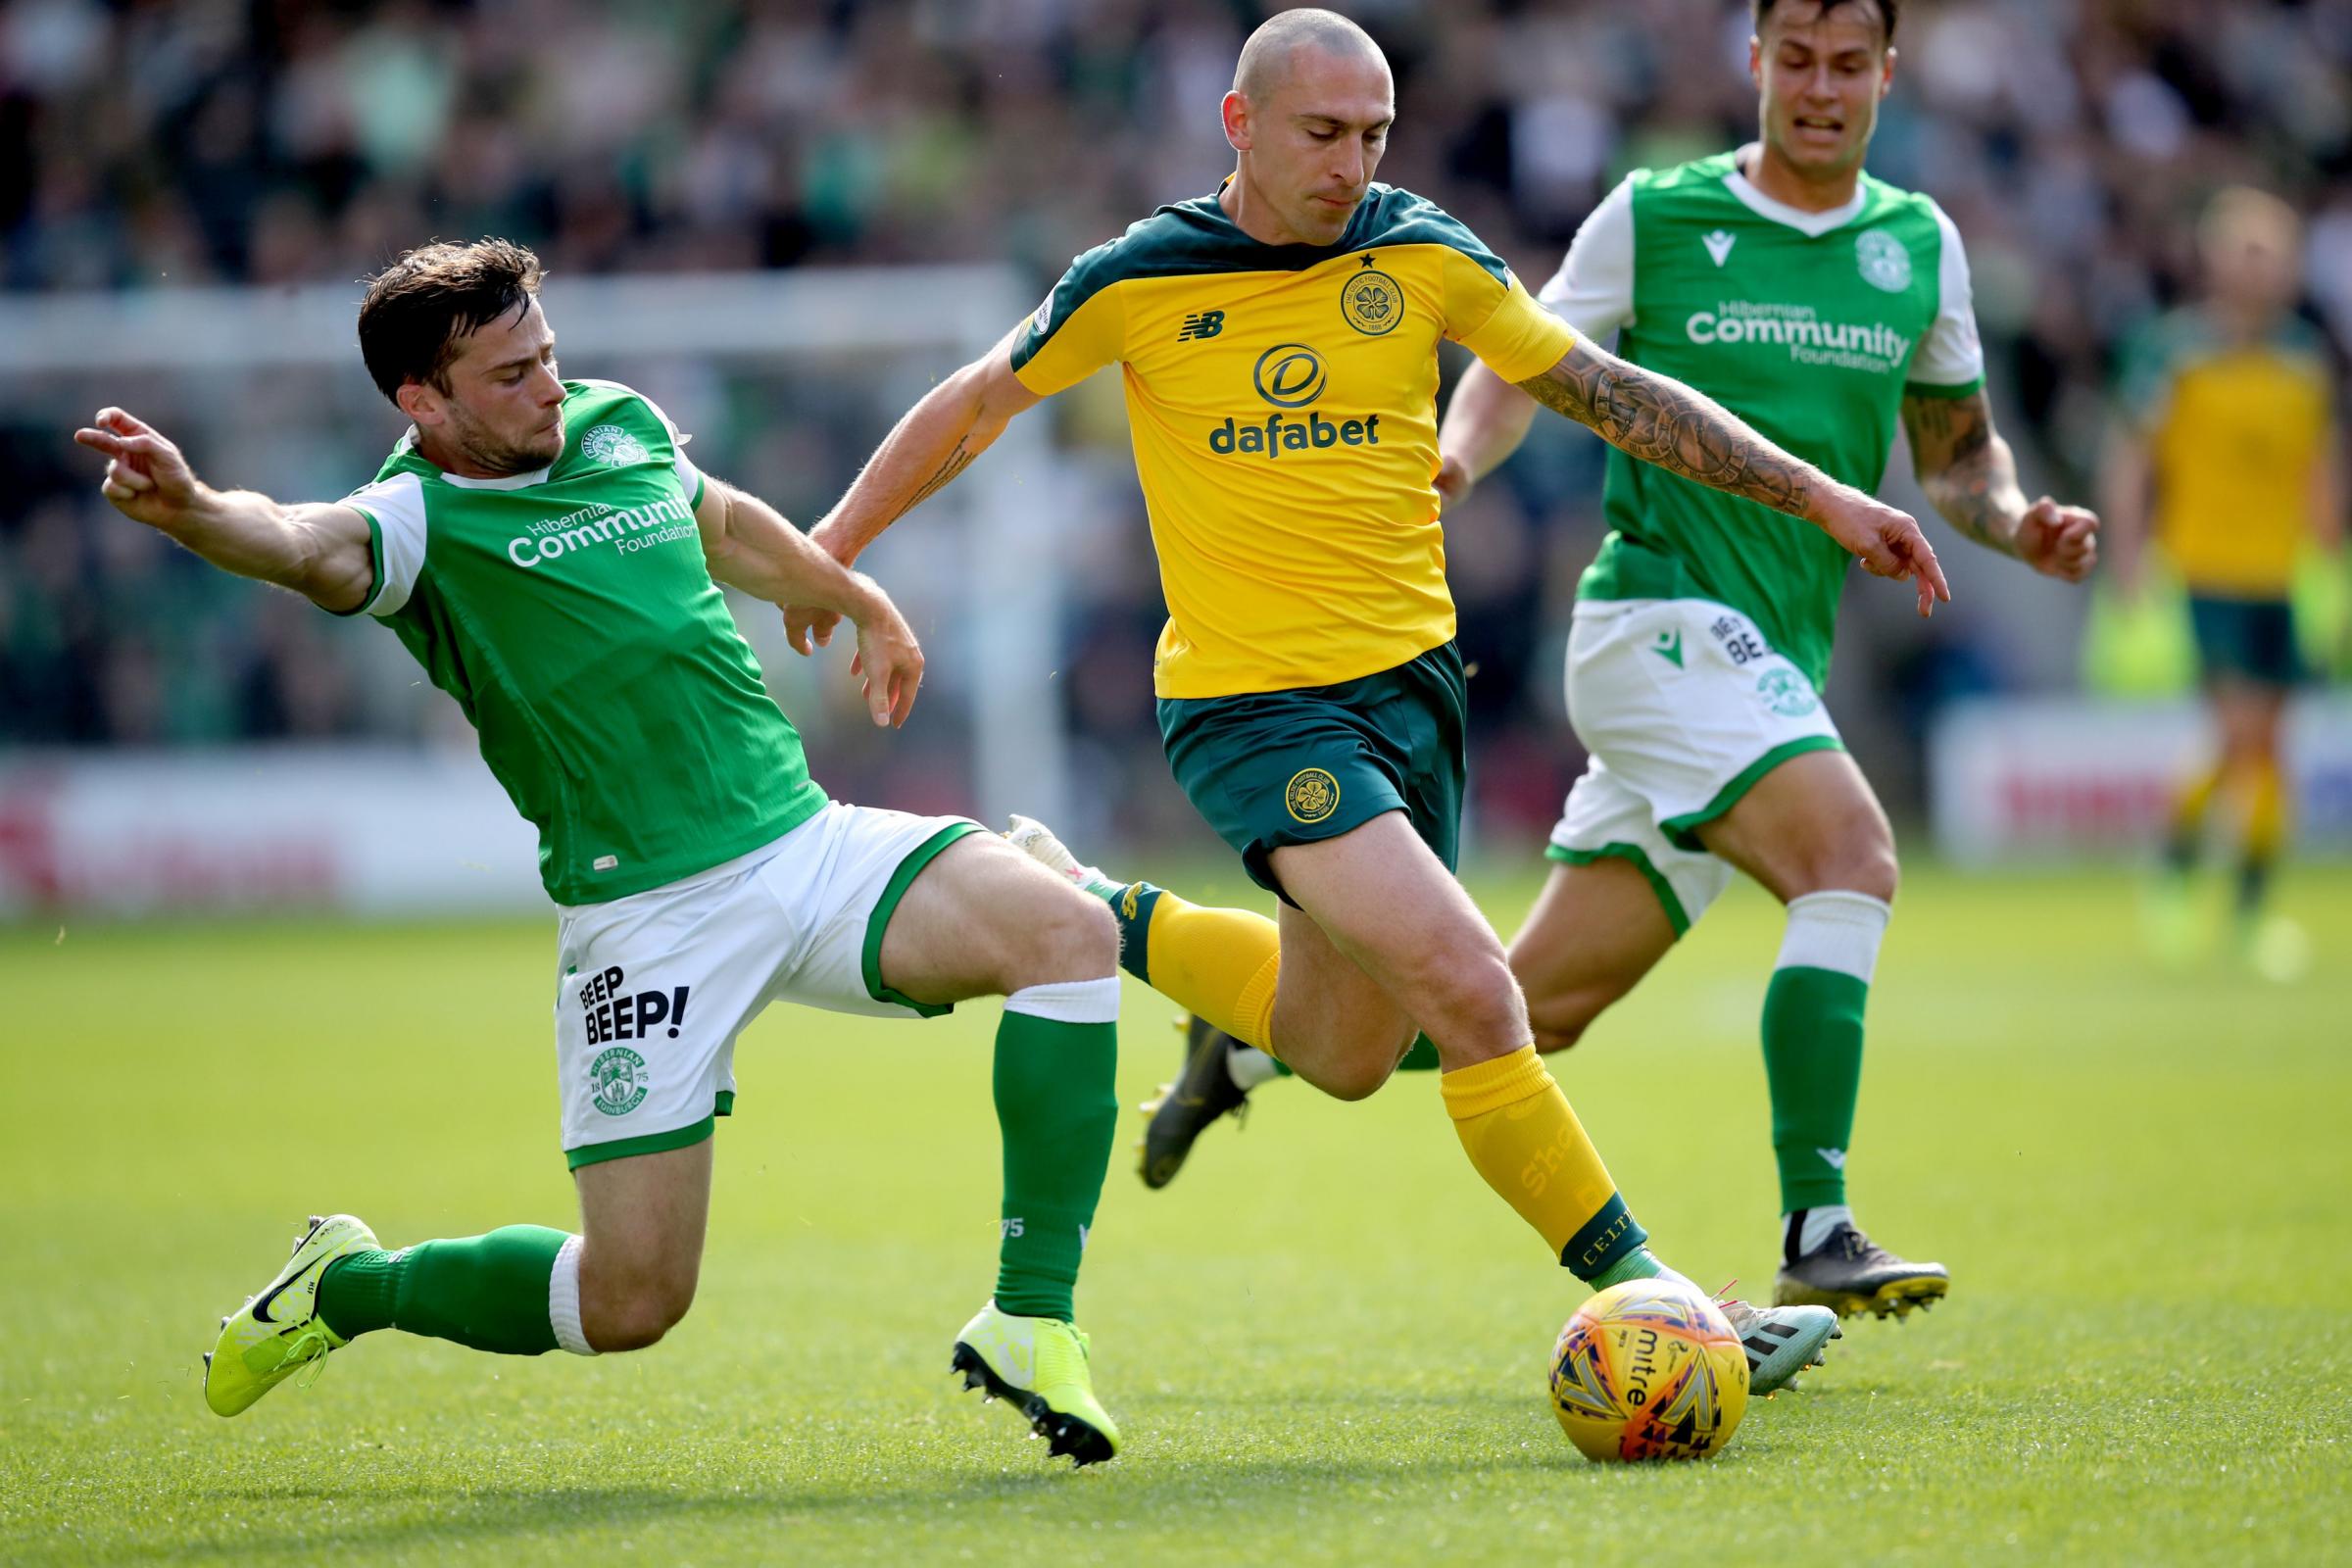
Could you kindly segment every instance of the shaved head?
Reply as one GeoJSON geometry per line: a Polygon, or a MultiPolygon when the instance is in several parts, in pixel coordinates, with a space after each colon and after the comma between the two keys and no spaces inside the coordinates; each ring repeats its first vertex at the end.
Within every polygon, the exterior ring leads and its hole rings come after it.
{"type": "Polygon", "coordinates": [[[1279,90],[1291,72],[1296,55],[1302,50],[1311,49],[1342,58],[1357,56],[1380,62],[1385,71],[1385,57],[1376,42],[1355,23],[1330,10],[1302,8],[1282,12],[1262,24],[1247,38],[1237,64],[1233,90],[1253,101],[1263,102],[1279,90]]]}

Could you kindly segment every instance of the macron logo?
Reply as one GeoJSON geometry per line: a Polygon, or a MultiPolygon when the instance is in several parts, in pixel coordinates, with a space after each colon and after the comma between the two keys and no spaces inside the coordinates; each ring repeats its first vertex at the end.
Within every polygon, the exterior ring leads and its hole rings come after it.
{"type": "Polygon", "coordinates": [[[1728,231],[1719,229],[1702,235],[1702,240],[1715,265],[1720,269],[1725,266],[1738,236],[1728,231]]]}
{"type": "Polygon", "coordinates": [[[1816,1152],[1822,1159],[1834,1169],[1842,1170],[1846,1159],[1845,1150],[1831,1148],[1817,1148],[1816,1152]]]}

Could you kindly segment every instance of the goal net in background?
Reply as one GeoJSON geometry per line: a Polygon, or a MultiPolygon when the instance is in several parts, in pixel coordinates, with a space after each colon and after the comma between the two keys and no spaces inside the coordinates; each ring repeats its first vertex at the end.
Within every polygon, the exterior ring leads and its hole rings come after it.
{"type": "MultiPolygon", "coordinates": [[[[125,406],[179,441],[207,481],[295,499],[334,499],[368,480],[405,425],[366,376],[355,343],[356,286],[0,298],[0,453],[21,470],[82,464],[77,498],[15,519],[31,541],[9,646],[60,650],[50,664],[15,659],[24,701],[57,703],[70,733],[75,705],[128,705],[155,745],[0,751],[0,908],[317,903],[362,910],[529,906],[539,902],[530,830],[518,822],[479,762],[469,728],[390,635],[364,620],[337,621],[279,592],[230,579],[91,505],[98,463],[68,444],[71,429],[107,402],[125,406]],[[74,596],[41,592],[40,573],[68,574],[86,550],[105,551],[139,600],[105,612],[139,634],[95,669],[74,659],[74,626],[23,623],[74,596]],[[300,741],[217,745],[263,678],[300,741]]],[[[1054,454],[1047,419],[1016,420],[984,459],[865,556],[923,639],[930,664],[920,705],[906,731],[876,732],[850,677],[848,633],[814,662],[789,652],[774,609],[729,594],[778,700],[806,736],[816,775],[836,797],[915,810],[1061,816],[1072,798],[1057,655],[1064,633],[1063,550],[1102,495],[1085,465],[1054,454]]],[[[692,438],[691,456],[808,524],[838,497],[894,419],[941,376],[996,342],[1034,303],[1010,269],[909,269],[555,278],[543,294],[565,373],[621,380],[652,396],[692,438]]],[[[1148,683],[1148,645],[1134,649],[1134,680],[1148,683]]]]}

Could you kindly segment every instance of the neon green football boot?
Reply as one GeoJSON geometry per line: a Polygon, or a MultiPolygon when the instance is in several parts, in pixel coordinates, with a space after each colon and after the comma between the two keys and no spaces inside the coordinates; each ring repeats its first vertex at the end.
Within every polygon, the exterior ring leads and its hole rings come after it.
{"type": "Polygon", "coordinates": [[[248,1299],[241,1309],[223,1318],[215,1349],[205,1354],[205,1396],[210,1408],[223,1417],[239,1414],[285,1378],[348,1343],[329,1329],[316,1308],[319,1282],[329,1261],[355,1251],[377,1249],[377,1238],[364,1222],[348,1214],[311,1218],[288,1261],[262,1293],[248,1299]]]}
{"type": "Polygon", "coordinates": [[[1076,1468],[1113,1458],[1119,1443],[1117,1428],[1093,1395],[1087,1336],[1067,1322],[1003,1313],[992,1298],[956,1337],[951,1370],[963,1374],[965,1390],[984,1388],[989,1397],[1011,1400],[1039,1435],[1049,1440],[1049,1456],[1070,1455],[1076,1468]]]}

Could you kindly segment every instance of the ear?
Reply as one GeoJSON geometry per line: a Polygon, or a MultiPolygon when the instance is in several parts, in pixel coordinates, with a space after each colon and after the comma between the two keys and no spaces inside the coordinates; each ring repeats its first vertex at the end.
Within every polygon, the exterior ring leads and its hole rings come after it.
{"type": "Polygon", "coordinates": [[[1886,56],[1879,92],[1879,96],[1882,100],[1891,88],[1895,74],[1897,59],[1897,51],[1890,45],[1886,52],[1886,56]]]}
{"type": "Polygon", "coordinates": [[[1221,118],[1226,140],[1237,151],[1250,151],[1252,143],[1250,132],[1248,100],[1237,90],[1230,90],[1221,103],[1221,118]]]}
{"type": "Polygon", "coordinates": [[[1763,85],[1762,80],[1761,58],[1762,49],[1760,36],[1751,34],[1748,43],[1748,71],[1752,84],[1760,93],[1763,85]]]}
{"type": "Polygon", "coordinates": [[[428,427],[442,422],[445,416],[443,400],[440,394],[427,384],[412,379],[403,383],[395,394],[395,401],[401,412],[419,427],[428,427]]]}

